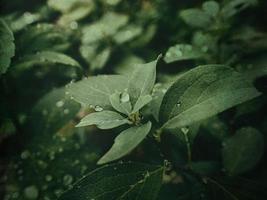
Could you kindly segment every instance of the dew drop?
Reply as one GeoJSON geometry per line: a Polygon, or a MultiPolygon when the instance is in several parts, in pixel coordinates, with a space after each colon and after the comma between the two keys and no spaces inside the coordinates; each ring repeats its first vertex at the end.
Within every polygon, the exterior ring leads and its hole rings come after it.
{"type": "Polygon", "coordinates": [[[70,175],[65,175],[63,178],[63,184],[66,186],[70,185],[72,183],[73,179],[74,178],[70,175]]]}
{"type": "Polygon", "coordinates": [[[176,105],[177,107],[181,107],[181,102],[177,102],[176,105]]]}
{"type": "Polygon", "coordinates": [[[96,112],[99,112],[103,111],[103,108],[97,105],[94,107],[94,108],[96,112]]]}
{"type": "Polygon", "coordinates": [[[30,185],[32,186],[29,186],[24,189],[24,194],[27,199],[37,199],[37,198],[39,194],[38,188],[34,185],[30,185]]]}
{"type": "Polygon", "coordinates": [[[62,101],[58,101],[56,104],[57,107],[62,107],[64,105],[64,101],[60,100],[62,101]]]}
{"type": "Polygon", "coordinates": [[[78,27],[78,23],[75,21],[74,21],[70,23],[70,27],[72,30],[76,30],[78,27]]]}
{"type": "Polygon", "coordinates": [[[26,150],[22,152],[21,155],[21,159],[26,159],[30,156],[30,152],[27,150],[26,150]]]}
{"type": "Polygon", "coordinates": [[[53,177],[50,175],[46,175],[45,178],[46,181],[48,182],[52,181],[53,177]]]}
{"type": "Polygon", "coordinates": [[[129,94],[127,92],[123,92],[120,96],[120,100],[122,103],[126,103],[129,102],[130,98],[129,94]]]}
{"type": "Polygon", "coordinates": [[[69,109],[64,109],[63,113],[66,115],[69,114],[69,109]]]}

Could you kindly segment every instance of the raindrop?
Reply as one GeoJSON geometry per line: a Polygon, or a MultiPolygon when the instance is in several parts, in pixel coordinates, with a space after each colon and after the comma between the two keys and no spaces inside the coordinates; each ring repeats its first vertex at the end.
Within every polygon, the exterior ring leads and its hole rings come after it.
{"type": "Polygon", "coordinates": [[[45,178],[46,181],[49,182],[54,178],[50,175],[46,175],[45,178]]]}
{"type": "Polygon", "coordinates": [[[94,109],[95,109],[96,112],[100,112],[103,111],[103,108],[97,105],[96,105],[94,109]]]}
{"type": "Polygon", "coordinates": [[[70,185],[72,183],[73,179],[74,178],[70,175],[65,175],[63,178],[63,184],[66,186],[70,185]]]}
{"type": "Polygon", "coordinates": [[[66,115],[69,114],[69,109],[64,109],[63,113],[66,115]]]}
{"type": "Polygon", "coordinates": [[[21,155],[21,159],[26,159],[30,156],[30,152],[27,150],[26,150],[22,152],[21,155]]]}
{"type": "Polygon", "coordinates": [[[43,111],[42,109],[42,113],[45,117],[48,113],[48,112],[45,108],[43,111]]]}
{"type": "Polygon", "coordinates": [[[127,92],[123,92],[120,96],[120,100],[122,103],[126,103],[129,102],[130,98],[129,94],[127,92]]]}
{"type": "Polygon", "coordinates": [[[56,104],[57,107],[62,107],[64,105],[64,101],[60,100],[62,101],[58,101],[56,104]]]}
{"type": "Polygon", "coordinates": [[[74,21],[70,23],[70,27],[72,30],[76,30],[78,27],[78,23],[75,21],[74,21]]]}
{"type": "Polygon", "coordinates": [[[38,188],[34,185],[30,185],[32,186],[29,186],[24,189],[24,194],[27,199],[37,199],[37,198],[39,194],[38,188]]]}
{"type": "Polygon", "coordinates": [[[177,107],[181,107],[181,102],[177,102],[176,105],[177,107]]]}

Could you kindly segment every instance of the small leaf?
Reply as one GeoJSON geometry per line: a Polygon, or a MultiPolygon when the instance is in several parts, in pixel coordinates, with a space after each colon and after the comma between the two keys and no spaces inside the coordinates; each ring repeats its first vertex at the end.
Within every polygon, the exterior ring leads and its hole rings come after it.
{"type": "Polygon", "coordinates": [[[98,75],[100,76],[90,77],[89,78],[76,82],[77,83],[72,83],[67,86],[67,91],[72,98],[83,105],[84,106],[91,106],[95,107],[97,105],[103,108],[104,109],[112,109],[109,98],[116,91],[124,91],[127,86],[127,81],[126,77],[119,75],[98,75]]]}
{"type": "Polygon", "coordinates": [[[228,67],[217,65],[208,65],[206,66],[200,66],[185,73],[171,86],[165,95],[162,102],[160,112],[161,121],[165,122],[164,127],[169,129],[185,127],[189,125],[217,114],[225,110],[244,102],[252,99],[260,95],[260,94],[253,86],[250,80],[228,67]]]}
{"type": "Polygon", "coordinates": [[[90,25],[84,27],[82,31],[82,43],[85,44],[90,44],[98,41],[110,36],[112,36],[123,26],[128,22],[128,17],[127,15],[119,14],[112,12],[107,12],[100,20],[90,25]]]}
{"type": "Polygon", "coordinates": [[[119,31],[114,35],[114,39],[117,44],[121,44],[129,41],[134,39],[136,37],[142,33],[142,28],[140,26],[134,25],[129,25],[123,28],[123,29],[119,31]]]}
{"type": "Polygon", "coordinates": [[[119,112],[123,113],[124,114],[129,115],[131,113],[132,107],[130,100],[129,94],[128,93],[124,91],[123,93],[116,92],[110,96],[110,102],[113,108],[119,112]],[[125,95],[127,95],[127,99],[124,101],[122,100],[125,100],[121,98],[123,98],[123,94],[125,99],[125,95]]]}
{"type": "Polygon", "coordinates": [[[10,65],[11,61],[11,59],[15,54],[15,48],[14,41],[14,37],[12,32],[5,22],[5,21],[0,18],[0,74],[1,74],[5,73],[10,65]]]}
{"type": "Polygon", "coordinates": [[[136,163],[128,162],[127,163],[123,163],[108,165],[99,168],[93,171],[79,181],[70,189],[64,193],[62,195],[58,200],[83,200],[87,199],[91,200],[93,199],[97,200],[100,199],[104,200],[117,199],[133,199],[152,200],[156,200],[162,183],[162,179],[164,168],[160,166],[148,165],[136,163]]]}
{"type": "Polygon", "coordinates": [[[215,17],[218,13],[220,8],[219,4],[215,1],[207,1],[203,3],[202,8],[205,12],[211,16],[215,17]]]}
{"type": "Polygon", "coordinates": [[[203,52],[196,48],[191,45],[187,44],[177,44],[177,45],[170,47],[167,52],[164,58],[164,61],[167,63],[169,63],[177,61],[193,59],[197,59],[203,57],[205,54],[203,52]]]}
{"type": "Polygon", "coordinates": [[[67,65],[80,68],[80,64],[75,60],[72,58],[64,54],[58,52],[48,51],[42,51],[32,55],[27,55],[20,59],[16,65],[17,68],[26,68],[33,65],[43,63],[45,63],[60,64],[67,65]]]}
{"type": "Polygon", "coordinates": [[[259,161],[263,154],[264,150],[264,139],[262,134],[257,130],[251,127],[245,127],[240,129],[231,137],[226,139],[223,143],[222,155],[223,157],[223,163],[225,168],[230,175],[237,175],[245,172],[253,168],[259,161]]]}
{"type": "Polygon", "coordinates": [[[152,96],[150,95],[146,95],[144,96],[140,96],[137,101],[133,109],[132,113],[134,113],[138,111],[150,102],[152,101],[152,96]]]}
{"type": "Polygon", "coordinates": [[[120,126],[129,122],[128,120],[116,112],[110,111],[100,111],[102,112],[97,112],[91,113],[83,118],[81,121],[76,127],[80,127],[92,125],[96,125],[99,129],[111,129],[120,126]]]}
{"type": "Polygon", "coordinates": [[[135,104],[139,97],[147,95],[151,93],[156,79],[156,67],[158,59],[149,63],[143,64],[138,64],[133,67],[135,67],[135,71],[132,74],[129,81],[129,93],[131,97],[132,103],[135,104]]]}
{"type": "Polygon", "coordinates": [[[190,9],[184,10],[180,13],[181,18],[183,19],[185,23],[193,27],[200,28],[206,28],[210,25],[212,21],[211,20],[210,15],[209,15],[203,11],[202,10],[193,8],[194,9],[190,9]]]}
{"type": "Polygon", "coordinates": [[[258,0],[230,0],[232,1],[227,1],[222,9],[222,14],[224,18],[229,18],[237,14],[248,7],[255,5],[258,3],[258,0]]]}
{"type": "Polygon", "coordinates": [[[144,125],[132,127],[121,132],[115,139],[115,141],[113,145],[109,151],[98,161],[98,164],[102,164],[110,162],[118,159],[126,155],[132,151],[135,147],[143,141],[149,132],[151,128],[151,122],[149,122],[145,124],[144,125]]]}

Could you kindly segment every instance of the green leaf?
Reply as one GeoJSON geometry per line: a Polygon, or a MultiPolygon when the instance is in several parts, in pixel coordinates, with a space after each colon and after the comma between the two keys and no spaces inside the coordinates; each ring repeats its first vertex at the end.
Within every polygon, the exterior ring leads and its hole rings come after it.
{"type": "Polygon", "coordinates": [[[98,41],[110,36],[114,35],[118,30],[128,22],[128,17],[127,15],[119,14],[112,12],[108,12],[98,21],[90,25],[84,27],[82,31],[82,43],[85,44],[90,44],[98,41]]]}
{"type": "Polygon", "coordinates": [[[76,67],[80,68],[80,64],[77,61],[70,57],[64,54],[56,52],[50,51],[42,51],[32,55],[27,55],[20,59],[16,65],[17,69],[18,68],[24,69],[37,64],[47,63],[56,64],[61,64],[76,67]]]}
{"type": "Polygon", "coordinates": [[[255,5],[258,3],[258,0],[231,0],[226,2],[222,9],[222,14],[224,18],[229,18],[237,14],[248,7],[255,5]]]}
{"type": "Polygon", "coordinates": [[[203,11],[199,9],[191,8],[193,9],[189,9],[181,11],[180,15],[182,19],[183,19],[185,23],[193,27],[200,28],[206,28],[210,25],[212,21],[210,17],[210,15],[203,11]]]}
{"type": "Polygon", "coordinates": [[[205,12],[211,16],[215,17],[219,12],[220,6],[216,1],[207,1],[203,3],[202,8],[205,12]]]}
{"type": "Polygon", "coordinates": [[[76,200],[93,199],[97,200],[124,199],[124,200],[128,199],[153,200],[157,199],[158,193],[160,189],[162,183],[162,179],[164,168],[160,166],[148,165],[136,163],[128,162],[127,163],[123,163],[108,165],[99,168],[93,171],[79,181],[70,189],[64,193],[58,200],[76,200]]]}
{"type": "Polygon", "coordinates": [[[167,63],[169,63],[177,61],[193,59],[197,59],[203,57],[204,55],[204,53],[195,47],[191,46],[193,45],[185,44],[177,44],[177,45],[170,47],[167,52],[164,58],[164,61],[167,63]]]}
{"type": "Polygon", "coordinates": [[[120,126],[129,122],[127,119],[116,112],[110,111],[99,111],[101,112],[97,112],[91,113],[83,118],[79,124],[75,127],[80,127],[92,125],[96,125],[99,129],[111,129],[120,126]]]}
{"type": "Polygon", "coordinates": [[[191,166],[192,170],[196,173],[202,175],[211,175],[213,174],[221,171],[221,166],[220,162],[212,161],[194,161],[196,162],[192,162],[190,166],[191,166]]]}
{"type": "Polygon", "coordinates": [[[149,132],[151,128],[151,122],[147,122],[146,124],[139,126],[132,127],[121,132],[115,139],[115,141],[113,145],[109,151],[98,161],[98,164],[102,164],[110,162],[121,158],[129,153],[138,145],[143,141],[149,132]]]}
{"type": "Polygon", "coordinates": [[[101,76],[90,77],[86,79],[76,82],[77,83],[72,83],[67,86],[67,91],[73,99],[80,103],[84,106],[89,106],[93,107],[98,106],[102,107],[104,109],[112,109],[109,98],[110,96],[111,95],[117,91],[123,91],[126,89],[127,85],[127,78],[123,76],[119,75],[99,75],[101,76]]]}
{"type": "Polygon", "coordinates": [[[158,59],[149,63],[143,64],[137,64],[133,67],[135,67],[135,71],[132,74],[129,81],[129,93],[133,104],[135,104],[139,97],[147,95],[151,93],[155,83],[156,77],[156,67],[158,59]]]}
{"type": "Polygon", "coordinates": [[[15,51],[14,38],[12,31],[9,28],[5,22],[5,21],[0,18],[0,74],[1,74],[5,73],[10,65],[11,61],[11,58],[15,55],[15,51]]]}
{"type": "Polygon", "coordinates": [[[264,151],[264,139],[262,134],[258,130],[251,127],[245,127],[240,129],[231,137],[226,139],[223,143],[222,155],[223,157],[223,163],[225,168],[230,175],[237,175],[245,172],[251,169],[258,163],[262,156],[264,151]]]}
{"type": "Polygon", "coordinates": [[[181,128],[189,125],[212,116],[239,104],[252,99],[260,95],[260,93],[255,89],[247,78],[236,72],[231,68],[219,65],[208,65],[204,66],[200,66],[185,73],[171,86],[165,95],[162,102],[160,112],[161,121],[166,123],[162,126],[169,129],[177,128],[181,128]]]}
{"type": "Polygon", "coordinates": [[[114,35],[114,39],[117,44],[121,44],[129,41],[132,40],[142,33],[142,27],[135,25],[129,25],[123,28],[123,29],[119,31],[114,35]]]}
{"type": "Polygon", "coordinates": [[[144,96],[140,96],[137,101],[133,109],[132,113],[134,113],[138,111],[150,102],[152,101],[152,96],[150,95],[146,95],[144,96]]]}
{"type": "Polygon", "coordinates": [[[130,100],[129,94],[125,91],[121,93],[117,92],[116,92],[110,96],[110,102],[113,108],[119,112],[124,113],[122,114],[129,115],[131,113],[132,107],[130,100]]]}
{"type": "Polygon", "coordinates": [[[43,96],[36,104],[33,108],[28,123],[28,130],[33,133],[37,135],[54,133],[63,127],[67,123],[75,117],[79,110],[79,105],[65,96],[65,88],[58,88],[60,89],[55,89],[43,96]]]}

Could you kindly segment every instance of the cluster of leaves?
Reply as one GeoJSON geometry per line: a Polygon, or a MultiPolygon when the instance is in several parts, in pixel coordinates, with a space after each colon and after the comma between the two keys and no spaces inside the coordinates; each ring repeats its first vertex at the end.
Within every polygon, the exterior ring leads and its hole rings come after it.
{"type": "Polygon", "coordinates": [[[242,0],[206,1],[201,4],[191,1],[156,0],[152,1],[144,0],[135,2],[116,0],[49,0],[42,2],[33,2],[29,9],[17,1],[4,1],[4,11],[0,19],[0,86],[1,90],[0,109],[1,175],[1,184],[0,197],[6,200],[19,199],[58,199],[62,200],[105,199],[131,199],[150,200],[171,199],[266,199],[266,164],[263,159],[265,149],[264,142],[267,129],[266,106],[266,64],[267,36],[263,21],[255,13],[263,14],[266,3],[255,0],[242,0]]]}

